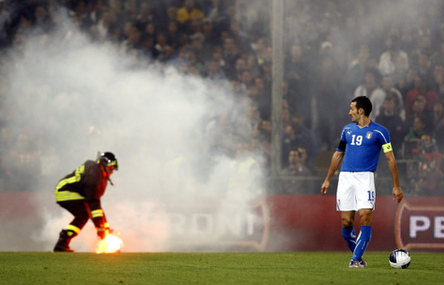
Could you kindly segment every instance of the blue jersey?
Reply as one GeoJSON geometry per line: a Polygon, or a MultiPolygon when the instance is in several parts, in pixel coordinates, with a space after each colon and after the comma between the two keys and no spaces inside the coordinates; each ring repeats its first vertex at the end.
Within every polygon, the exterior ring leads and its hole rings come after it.
{"type": "MultiPolygon", "coordinates": [[[[341,171],[354,172],[361,172],[366,171],[375,172],[377,167],[378,162],[381,149],[385,152],[392,151],[389,132],[386,128],[372,121],[368,126],[362,128],[356,123],[352,123],[345,126],[341,135],[341,140],[346,143],[345,153],[341,169],[341,171]]],[[[338,148],[337,151],[343,151],[338,148]]]]}

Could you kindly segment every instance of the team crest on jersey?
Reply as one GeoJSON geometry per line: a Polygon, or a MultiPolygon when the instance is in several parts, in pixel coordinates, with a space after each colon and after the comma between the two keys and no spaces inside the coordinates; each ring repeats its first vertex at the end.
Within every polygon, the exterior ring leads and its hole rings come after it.
{"type": "Polygon", "coordinates": [[[372,138],[372,134],[374,133],[371,132],[367,132],[366,137],[367,139],[371,139],[372,138]]]}

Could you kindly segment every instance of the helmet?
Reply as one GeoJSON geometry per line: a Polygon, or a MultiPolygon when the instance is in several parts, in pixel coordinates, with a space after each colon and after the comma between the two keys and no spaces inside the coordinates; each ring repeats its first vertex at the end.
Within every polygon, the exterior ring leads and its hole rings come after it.
{"type": "Polygon", "coordinates": [[[97,159],[97,163],[105,165],[105,166],[115,168],[113,169],[118,170],[118,162],[114,154],[110,152],[106,152],[102,153],[103,152],[98,152],[97,159]]]}

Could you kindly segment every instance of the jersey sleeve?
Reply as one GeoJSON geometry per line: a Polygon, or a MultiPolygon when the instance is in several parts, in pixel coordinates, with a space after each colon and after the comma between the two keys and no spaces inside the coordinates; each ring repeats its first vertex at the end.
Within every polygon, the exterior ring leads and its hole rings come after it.
{"type": "Polygon", "coordinates": [[[336,151],[343,152],[345,151],[346,139],[346,135],[345,137],[346,132],[346,128],[345,126],[343,130],[342,130],[339,144],[336,150],[336,151]]]}
{"type": "Polygon", "coordinates": [[[379,130],[380,134],[380,142],[384,153],[388,152],[393,151],[391,143],[391,140],[390,135],[387,129],[383,127],[379,130]]]}

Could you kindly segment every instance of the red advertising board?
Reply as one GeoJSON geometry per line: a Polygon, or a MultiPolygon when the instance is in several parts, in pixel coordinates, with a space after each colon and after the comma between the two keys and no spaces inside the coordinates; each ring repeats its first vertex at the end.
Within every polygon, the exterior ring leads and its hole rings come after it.
{"type": "MultiPolygon", "coordinates": [[[[335,209],[335,196],[297,195],[272,195],[267,197],[272,222],[269,242],[266,249],[280,251],[339,251],[347,249],[341,233],[340,215],[335,209]],[[284,243],[274,242],[282,238],[286,239],[284,243]]],[[[405,197],[401,204],[397,204],[391,196],[378,196],[376,203],[376,208],[373,214],[373,227],[372,238],[367,250],[379,251],[384,250],[390,251],[396,248],[404,248],[409,250],[444,251],[444,197],[405,197]]],[[[355,230],[359,232],[359,218],[357,217],[355,223],[355,230]]]]}
{"type": "MultiPolygon", "coordinates": [[[[171,227],[175,229],[169,237],[172,244],[202,245],[202,250],[216,251],[220,248],[250,251],[348,251],[341,234],[340,214],[335,210],[335,195],[269,195],[251,202],[247,216],[235,205],[230,205],[228,213],[221,217],[214,209],[216,204],[196,205],[172,205],[165,207],[171,227]],[[219,232],[218,239],[205,239],[205,235],[213,236],[219,232]],[[207,240],[207,245],[201,242],[207,240]]],[[[397,204],[391,196],[377,196],[376,209],[373,214],[373,234],[367,251],[390,251],[397,248],[421,251],[444,251],[444,197],[405,197],[401,204],[397,204]]],[[[0,207],[2,211],[0,222],[4,231],[0,245],[0,250],[35,250],[46,244],[32,244],[31,236],[42,228],[46,222],[41,214],[42,210],[36,202],[48,193],[12,192],[0,192],[0,207]],[[24,237],[17,240],[17,236],[24,237]]],[[[357,215],[355,229],[359,232],[359,219],[357,215]]],[[[59,209],[55,202],[49,205],[59,209]]],[[[52,196],[42,200],[51,200],[52,196]]],[[[168,250],[174,250],[173,246],[168,250]]]]}
{"type": "Polygon", "coordinates": [[[444,248],[444,200],[435,198],[431,202],[430,199],[408,199],[398,208],[395,220],[395,236],[398,247],[408,250],[416,249],[443,250],[444,248]]]}

